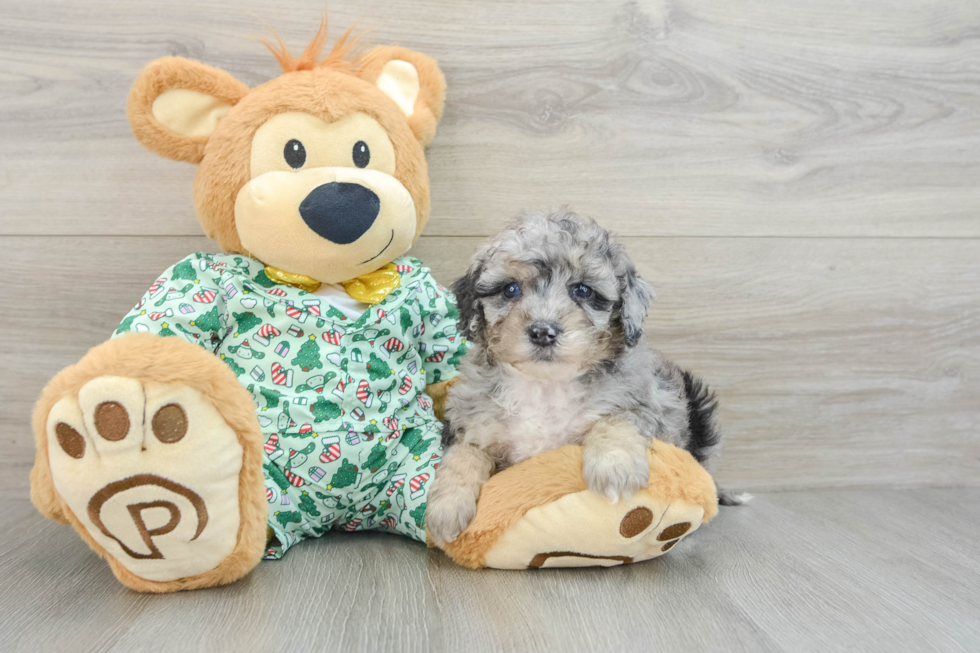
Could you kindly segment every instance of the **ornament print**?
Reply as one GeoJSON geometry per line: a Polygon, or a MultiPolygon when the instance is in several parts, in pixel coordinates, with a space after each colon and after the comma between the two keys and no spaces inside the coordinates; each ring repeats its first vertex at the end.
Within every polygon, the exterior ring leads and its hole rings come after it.
{"type": "Polygon", "coordinates": [[[349,530],[382,529],[424,541],[425,494],[442,454],[440,439],[441,427],[424,392],[426,386],[453,378],[467,345],[456,329],[458,314],[452,294],[437,283],[417,259],[404,257],[395,261],[402,283],[355,320],[337,309],[326,299],[296,288],[275,284],[264,273],[262,263],[240,256],[197,253],[161,274],[135,308],[122,320],[113,338],[134,330],[181,338],[210,350],[227,364],[256,402],[256,417],[265,435],[264,466],[270,526],[274,535],[266,557],[277,558],[298,541],[335,529],[349,530]]]}

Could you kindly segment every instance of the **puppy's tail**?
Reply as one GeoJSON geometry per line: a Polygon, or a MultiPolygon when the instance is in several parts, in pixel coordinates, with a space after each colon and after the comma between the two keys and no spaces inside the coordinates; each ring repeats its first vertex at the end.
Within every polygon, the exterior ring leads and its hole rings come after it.
{"type": "MultiPolygon", "coordinates": [[[[721,447],[721,435],[715,421],[715,414],[718,404],[716,396],[703,381],[687,371],[681,370],[688,404],[688,417],[691,439],[688,445],[688,449],[698,462],[702,463],[717,455],[721,447]]],[[[743,505],[753,498],[751,494],[735,492],[718,487],[718,497],[720,505],[729,506],[743,505]]]]}
{"type": "Polygon", "coordinates": [[[703,381],[686,370],[682,370],[684,385],[688,407],[688,422],[691,439],[687,448],[697,461],[702,464],[710,458],[718,454],[721,446],[721,435],[717,428],[715,421],[715,414],[718,404],[716,396],[703,381]]]}
{"type": "Polygon", "coordinates": [[[737,493],[733,491],[721,488],[718,488],[717,491],[719,504],[725,506],[737,506],[746,504],[754,498],[752,494],[748,493],[737,493]]]}

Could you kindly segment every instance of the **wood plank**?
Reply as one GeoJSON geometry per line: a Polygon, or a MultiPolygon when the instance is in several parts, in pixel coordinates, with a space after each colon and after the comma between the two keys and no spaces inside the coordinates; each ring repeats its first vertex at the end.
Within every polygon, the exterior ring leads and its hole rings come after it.
{"type": "MultiPolygon", "coordinates": [[[[560,11],[548,1],[457,3],[427,0],[407,4],[373,1],[331,7],[335,35],[361,17],[375,43],[399,42],[438,57],[450,83],[446,117],[430,153],[433,205],[429,235],[489,235],[520,207],[568,203],[628,235],[739,236],[980,236],[980,76],[979,3],[969,0],[894,0],[885,12],[878,3],[748,0],[736,4],[702,0],[647,0],[629,3],[565,2],[560,11]]],[[[142,150],[129,133],[123,109],[128,88],[141,66],[158,56],[178,54],[224,67],[252,86],[276,74],[275,61],[249,36],[263,33],[269,20],[297,50],[310,38],[323,6],[297,0],[283,0],[271,12],[267,2],[243,0],[233,8],[187,0],[127,5],[101,0],[77,4],[41,0],[7,5],[0,20],[0,138],[0,234],[199,235],[190,201],[193,167],[164,161],[142,150]]]]}
{"type": "Polygon", "coordinates": [[[815,491],[765,495],[745,508],[723,509],[718,519],[662,558],[622,568],[536,571],[469,571],[417,543],[390,535],[333,533],[295,548],[280,562],[264,562],[244,580],[229,587],[163,596],[136,595],[116,583],[108,569],[69,528],[42,519],[26,501],[0,501],[0,574],[6,580],[0,596],[0,648],[5,651],[170,651],[178,641],[189,650],[309,650],[325,646],[343,651],[652,651],[924,651],[975,651],[980,645],[980,605],[975,590],[980,578],[978,535],[980,488],[960,489],[815,491]]]}
{"type": "MultiPolygon", "coordinates": [[[[726,450],[716,470],[720,484],[752,490],[888,485],[905,486],[980,484],[977,410],[980,405],[980,240],[630,238],[625,241],[643,275],[657,287],[660,296],[648,320],[648,339],[678,361],[703,376],[719,392],[726,450]]],[[[3,302],[5,375],[0,380],[0,417],[6,445],[0,484],[23,497],[34,448],[28,426],[31,406],[47,379],[104,339],[157,275],[189,252],[214,246],[205,238],[0,237],[0,256],[10,274],[3,302]],[[38,282],[45,283],[44,296],[38,297],[38,282]]],[[[462,272],[479,238],[422,238],[415,251],[446,284],[462,272]]]]}

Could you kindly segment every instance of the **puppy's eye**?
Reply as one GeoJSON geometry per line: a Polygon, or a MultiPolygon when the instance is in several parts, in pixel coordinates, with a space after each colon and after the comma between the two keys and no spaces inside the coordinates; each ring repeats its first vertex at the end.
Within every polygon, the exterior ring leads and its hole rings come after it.
{"type": "Polygon", "coordinates": [[[352,152],[352,158],[355,165],[359,168],[364,168],[370,163],[370,151],[368,145],[363,141],[358,141],[354,146],[352,152]]]}
{"type": "Polygon", "coordinates": [[[585,300],[591,299],[594,293],[592,288],[582,283],[578,283],[572,287],[571,293],[573,297],[585,300]]]}
{"type": "Polygon", "coordinates": [[[513,282],[508,285],[503,289],[502,293],[505,297],[509,299],[513,299],[519,297],[521,293],[521,289],[519,284],[517,282],[513,282]]]}
{"type": "Polygon", "coordinates": [[[285,144],[284,153],[284,159],[291,168],[297,169],[302,167],[306,160],[306,151],[302,143],[298,140],[292,139],[285,144]]]}

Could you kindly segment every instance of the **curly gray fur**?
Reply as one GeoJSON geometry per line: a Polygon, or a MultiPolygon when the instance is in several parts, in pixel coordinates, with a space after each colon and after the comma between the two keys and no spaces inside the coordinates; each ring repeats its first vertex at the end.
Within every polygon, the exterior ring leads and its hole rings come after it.
{"type": "MultiPolygon", "coordinates": [[[[590,489],[617,501],[644,486],[649,472],[645,452],[654,437],[690,451],[703,464],[720,452],[720,435],[715,424],[715,397],[701,381],[643,342],[643,326],[654,292],[639,276],[624,247],[595,222],[563,208],[551,213],[532,213],[520,217],[477,251],[466,275],[453,285],[460,312],[460,326],[470,345],[447,401],[443,440],[448,449],[430,492],[426,526],[437,541],[451,541],[474,515],[479,488],[493,471],[567,444],[585,445],[583,474],[590,489]],[[533,329],[550,329],[547,344],[535,343],[533,329]]],[[[725,502],[737,502],[738,496],[722,493],[725,502]]]]}
{"type": "MultiPolygon", "coordinates": [[[[654,291],[638,274],[624,247],[595,222],[564,208],[550,214],[532,213],[518,218],[477,252],[467,274],[453,286],[461,312],[461,325],[471,345],[447,406],[446,440],[455,441],[473,425],[500,421],[520,413],[530,388],[563,396],[560,412],[571,409],[572,415],[552,415],[554,424],[561,424],[562,434],[515,434],[515,439],[551,435],[567,444],[581,444],[581,438],[601,416],[616,415],[628,419],[644,437],[661,439],[691,451],[701,462],[715,456],[721,446],[714,423],[713,395],[694,379],[706,414],[699,414],[702,428],[712,432],[708,437],[692,437],[689,400],[684,371],[642,341],[643,325],[654,291]],[[506,343],[505,362],[499,361],[501,345],[488,347],[497,333],[497,326],[515,309],[524,312],[526,322],[549,321],[562,325],[555,353],[541,354],[523,342],[506,343]],[[523,270],[524,296],[517,302],[509,301],[498,292],[502,285],[515,279],[514,270],[523,270]],[[591,302],[576,301],[569,293],[570,285],[585,282],[598,296],[591,302]],[[588,349],[581,347],[563,357],[563,340],[588,340],[588,349]],[[584,315],[586,330],[574,328],[584,315]]],[[[524,460],[528,447],[515,443],[501,448],[497,443],[496,465],[505,466],[524,460]]],[[[538,404],[534,409],[549,413],[548,406],[538,404]]]]}

